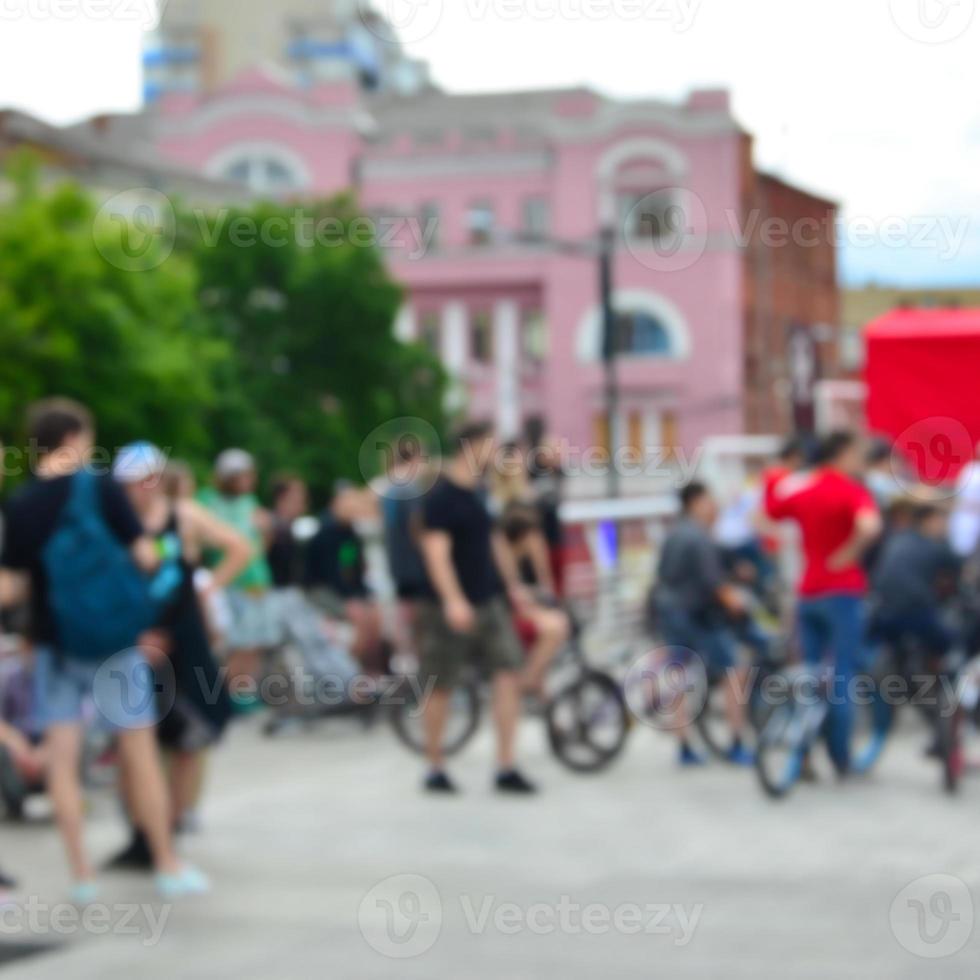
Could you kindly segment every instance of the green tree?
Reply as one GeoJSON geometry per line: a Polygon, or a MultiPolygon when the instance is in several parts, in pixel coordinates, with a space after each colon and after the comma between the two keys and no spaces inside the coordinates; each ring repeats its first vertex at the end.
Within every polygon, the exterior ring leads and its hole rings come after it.
{"type": "Polygon", "coordinates": [[[127,272],[123,255],[115,261],[120,242],[104,235],[92,200],[69,184],[46,193],[38,189],[35,165],[21,158],[9,168],[13,192],[0,208],[0,428],[9,441],[21,440],[24,409],[34,399],[55,395],[74,397],[90,406],[98,417],[101,446],[111,449],[137,438],[149,438],[178,453],[202,460],[211,450],[211,438],[200,419],[217,397],[213,382],[216,366],[228,357],[227,346],[214,332],[200,310],[195,269],[186,258],[174,257],[145,272],[127,272]]]}
{"type": "Polygon", "coordinates": [[[360,449],[366,437],[379,426],[401,417],[421,418],[441,431],[446,378],[440,365],[422,346],[398,342],[392,327],[403,293],[389,276],[378,249],[362,242],[350,226],[360,216],[352,199],[344,196],[308,206],[264,204],[207,215],[183,214],[178,248],[192,257],[201,277],[201,300],[219,340],[229,343],[235,357],[218,367],[219,400],[208,412],[208,426],[218,444],[246,446],[256,453],[266,473],[286,469],[302,474],[321,493],[338,477],[361,478],[360,449]]]}

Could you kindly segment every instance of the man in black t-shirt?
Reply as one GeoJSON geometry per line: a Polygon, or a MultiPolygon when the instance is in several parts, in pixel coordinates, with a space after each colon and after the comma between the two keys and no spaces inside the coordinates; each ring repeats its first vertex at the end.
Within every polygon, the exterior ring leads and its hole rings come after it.
{"type": "Polygon", "coordinates": [[[494,674],[494,714],[498,731],[498,771],[495,785],[502,792],[529,793],[535,790],[514,766],[514,745],[521,707],[520,675],[525,657],[513,625],[508,598],[518,607],[527,601],[511,553],[495,528],[480,491],[481,480],[494,455],[495,441],[490,426],[475,423],[462,429],[453,440],[453,454],[439,480],[423,500],[421,547],[428,577],[418,609],[417,626],[422,676],[434,686],[425,704],[424,718],[427,754],[431,767],[425,787],[433,792],[453,792],[455,788],[444,771],[443,736],[448,716],[450,695],[466,658],[480,656],[494,674]]]}
{"type": "MultiPolygon", "coordinates": [[[[7,600],[18,595],[28,596],[32,612],[31,636],[34,648],[35,710],[44,735],[48,764],[48,788],[74,877],[72,900],[84,906],[96,900],[98,892],[83,840],[84,808],[79,775],[85,703],[92,700],[117,735],[120,759],[125,771],[137,822],[147,835],[154,858],[159,889],[166,898],[207,890],[207,881],[199,871],[179,863],[173,847],[167,792],[153,726],[156,720],[145,679],[151,673],[139,649],[120,651],[104,665],[77,659],[59,646],[59,628],[49,594],[44,562],[44,549],[58,527],[70,498],[75,475],[91,463],[95,440],[93,418],[84,407],[64,399],[53,399],[34,406],[29,415],[30,438],[39,453],[35,478],[16,493],[5,509],[5,532],[0,569],[4,581],[0,593],[7,600]]],[[[128,547],[136,566],[149,573],[160,564],[154,542],[147,536],[122,491],[107,475],[97,483],[104,523],[122,544],[128,547]]]]}

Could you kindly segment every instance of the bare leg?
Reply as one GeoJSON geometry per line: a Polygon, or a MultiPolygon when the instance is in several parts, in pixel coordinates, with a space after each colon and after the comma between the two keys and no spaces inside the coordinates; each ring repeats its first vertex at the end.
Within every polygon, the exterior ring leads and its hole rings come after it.
{"type": "Polygon", "coordinates": [[[523,676],[523,688],[539,697],[544,696],[544,678],[550,665],[567,641],[569,636],[570,628],[566,615],[559,610],[543,609],[533,609],[530,614],[538,634],[538,638],[530,654],[523,676]]]}
{"type": "Polygon", "coordinates": [[[72,874],[76,881],[89,881],[95,876],[84,847],[84,808],[79,771],[83,730],[79,724],[54,725],[46,732],[45,745],[48,758],[48,791],[54,810],[57,823],[65,846],[72,874]]]}
{"type": "Polygon", "coordinates": [[[744,727],[745,717],[745,706],[743,700],[743,694],[748,677],[748,667],[741,667],[737,669],[731,669],[726,672],[725,684],[726,702],[726,715],[733,734],[737,738],[741,736],[744,727]]]}
{"type": "Polygon", "coordinates": [[[449,712],[451,691],[447,689],[434,688],[426,699],[423,710],[423,719],[426,747],[426,755],[433,771],[442,771],[445,764],[445,759],[443,751],[443,738],[449,712]]]}
{"type": "Polygon", "coordinates": [[[496,674],[493,683],[493,707],[498,739],[498,761],[501,771],[508,770],[514,767],[515,755],[514,751],[517,729],[521,712],[521,682],[520,675],[512,670],[496,674]]]}
{"type": "Polygon", "coordinates": [[[132,820],[145,834],[158,871],[173,874],[179,872],[179,864],[174,850],[170,819],[171,813],[166,784],[153,728],[125,730],[119,734],[119,750],[123,766],[128,773],[129,785],[131,789],[132,820]]]}
{"type": "Polygon", "coordinates": [[[175,754],[171,760],[170,775],[172,818],[175,824],[190,810],[194,808],[201,784],[204,765],[204,752],[181,752],[175,754]]]}
{"type": "Polygon", "coordinates": [[[261,650],[253,649],[237,649],[230,652],[227,659],[228,692],[234,700],[241,699],[246,700],[251,698],[255,692],[261,664],[261,650]]]}

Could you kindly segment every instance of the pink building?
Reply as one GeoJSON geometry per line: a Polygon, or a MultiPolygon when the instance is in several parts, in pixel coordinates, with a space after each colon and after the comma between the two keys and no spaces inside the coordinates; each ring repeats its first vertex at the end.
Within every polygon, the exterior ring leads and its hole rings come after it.
{"type": "Polygon", "coordinates": [[[207,175],[240,181],[265,195],[311,197],[355,189],[408,299],[394,327],[401,337],[427,343],[438,351],[457,383],[456,399],[474,416],[495,418],[502,434],[511,437],[529,426],[545,427],[576,446],[697,447],[706,436],[786,429],[789,424],[789,362],[784,339],[791,327],[814,326],[812,310],[821,309],[825,325],[837,326],[834,248],[828,242],[809,271],[797,262],[794,289],[776,302],[771,268],[746,216],[788,196],[832,220],[834,205],[779,184],[776,196],[752,165],[751,141],[733,119],[725,91],[694,92],[684,104],[612,101],[585,89],[460,96],[436,90],[423,81],[403,89],[365,80],[363,70],[337,71],[335,57],[330,72],[298,73],[282,63],[249,69],[209,88],[199,84],[157,88],[153,107],[136,120],[92,121],[102,127],[137,125],[165,157],[207,175]],[[606,419],[596,246],[603,224],[615,228],[615,308],[620,320],[618,370],[622,394],[616,419],[606,419]]]}

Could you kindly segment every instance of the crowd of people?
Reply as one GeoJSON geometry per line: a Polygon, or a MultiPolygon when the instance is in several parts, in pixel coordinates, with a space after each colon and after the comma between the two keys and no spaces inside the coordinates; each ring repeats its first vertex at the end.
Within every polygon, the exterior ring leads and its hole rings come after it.
{"type": "MultiPolygon", "coordinates": [[[[973,653],[980,643],[971,609],[980,539],[980,523],[975,517],[980,462],[965,467],[950,501],[948,489],[918,483],[894,448],[875,440],[869,446],[850,432],[838,431],[811,445],[795,439],[788,442],[770,466],[749,465],[747,482],[720,507],[709,487],[695,481],[681,490],[681,515],[661,549],[652,606],[662,640],[683,660],[694,650],[710,669],[724,677],[732,739],[729,761],[747,766],[755,761],[740,738],[746,723],[742,692],[748,663],[737,656],[740,649],[762,659],[781,632],[789,633],[797,656],[808,665],[832,664],[836,696],[829,698],[828,750],[837,772],[844,777],[852,771],[853,692],[855,675],[873,671],[882,652],[917,648],[938,673],[951,652],[973,653]],[[760,626],[782,607],[793,610],[775,629],[760,626]],[[781,527],[788,523],[797,529],[790,545],[781,527]],[[950,604],[958,602],[958,616],[948,616],[950,604]],[[792,603],[778,601],[795,590],[792,603]]],[[[690,725],[683,716],[677,726],[682,766],[698,766],[705,761],[692,745],[690,725]]]]}
{"type": "MultiPolygon", "coordinates": [[[[146,441],[125,446],[104,474],[92,467],[96,422],[84,407],[61,398],[35,404],[28,416],[29,439],[40,450],[35,469],[4,506],[0,575],[4,646],[0,660],[0,793],[10,814],[36,789],[47,793],[67,852],[74,902],[90,903],[99,895],[97,870],[85,845],[82,761],[87,728],[110,731],[130,840],[108,867],[150,872],[167,900],[208,891],[208,876],[180,858],[174,839],[197,828],[209,753],[234,717],[266,709],[260,684],[272,653],[288,641],[300,646],[311,669],[331,669],[342,685],[358,677],[385,678],[395,656],[410,650],[427,691],[423,707],[427,792],[457,793],[443,750],[453,690],[467,661],[479,660],[491,676],[497,755],[493,784],[500,793],[527,795],[538,789],[516,764],[516,734],[526,704],[544,700],[548,668],[569,638],[571,622],[562,601],[565,583],[561,461],[555,447],[498,446],[492,426],[475,422],[461,427],[436,461],[415,437],[400,438],[381,477],[370,488],[339,481],[317,519],[310,519],[310,494],[302,478],[287,473],[271,478],[265,505],[255,460],[245,449],[226,449],[215,461],[210,481],[199,488],[192,470],[146,441]],[[380,522],[395,603],[378,601],[360,528],[366,520],[380,522]],[[347,640],[338,652],[329,626],[340,623],[347,640]]],[[[980,522],[973,511],[980,461],[961,475],[951,528],[941,503],[905,493],[892,456],[838,431],[813,448],[792,440],[774,461],[749,465],[746,484],[720,504],[707,485],[692,481],[680,491],[680,514],[659,551],[652,602],[659,637],[681,666],[697,656],[724,677],[732,765],[751,765],[743,700],[745,652],[764,657],[774,636],[758,620],[779,618],[789,577],[797,579],[791,632],[806,663],[831,662],[843,691],[877,648],[913,638],[937,657],[974,640],[949,631],[942,604],[962,589],[964,567],[980,545],[980,522]],[[796,547],[787,549],[782,525],[797,526],[796,547]],[[803,556],[800,575],[789,573],[796,552],[803,556]]],[[[853,706],[845,696],[832,702],[827,747],[839,773],[850,770],[853,706]]],[[[702,765],[688,717],[677,726],[681,766],[702,765]]]]}
{"type": "Polygon", "coordinates": [[[91,903],[98,895],[98,874],[85,845],[82,764],[87,729],[110,731],[131,840],[107,867],[153,872],[158,890],[167,899],[208,891],[207,875],[177,857],[175,836],[196,829],[208,754],[234,717],[263,709],[260,683],[272,652],[289,640],[298,643],[319,671],[329,662],[335,681],[384,677],[397,648],[413,648],[430,693],[423,707],[429,765],[423,784],[429,792],[454,792],[441,752],[449,696],[464,660],[478,655],[492,672],[499,747],[495,787],[502,793],[530,794],[536,789],[516,766],[514,742],[524,700],[542,696],[543,674],[568,635],[568,620],[557,604],[561,539],[555,471],[544,452],[537,473],[523,472],[515,451],[484,494],[484,478],[497,454],[492,428],[475,423],[457,431],[447,459],[434,471],[420,443],[404,443],[374,490],[339,481],[317,520],[309,520],[309,493],[302,479],[285,473],[270,480],[268,508],[261,503],[255,458],[242,449],[230,449],[217,456],[211,482],[199,488],[192,470],[146,441],[121,448],[107,473],[93,467],[97,424],[84,405],[52,398],[29,410],[28,438],[39,449],[36,468],[5,502],[0,571],[4,645],[0,683],[0,790],[8,813],[17,814],[32,791],[46,791],[67,852],[74,902],[91,903]],[[381,519],[399,609],[390,629],[369,580],[366,546],[358,527],[367,519],[381,519]],[[341,651],[329,640],[331,623],[344,623],[346,643],[341,651]]]}

